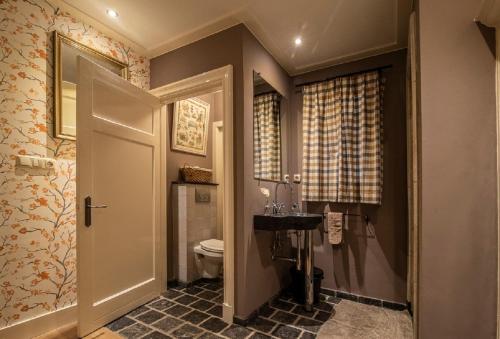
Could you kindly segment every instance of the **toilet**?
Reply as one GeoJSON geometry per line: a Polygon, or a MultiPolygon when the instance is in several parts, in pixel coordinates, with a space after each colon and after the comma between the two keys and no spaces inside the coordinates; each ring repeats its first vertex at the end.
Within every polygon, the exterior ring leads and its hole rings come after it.
{"type": "Polygon", "coordinates": [[[195,256],[196,264],[198,271],[199,275],[203,278],[207,278],[212,279],[218,278],[222,270],[223,258],[224,244],[222,240],[214,239],[210,239],[208,240],[200,241],[200,244],[194,247],[195,256]]]}

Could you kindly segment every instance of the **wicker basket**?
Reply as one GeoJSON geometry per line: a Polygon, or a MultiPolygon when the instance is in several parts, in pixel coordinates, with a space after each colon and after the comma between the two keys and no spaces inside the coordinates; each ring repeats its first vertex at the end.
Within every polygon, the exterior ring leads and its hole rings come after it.
{"type": "Polygon", "coordinates": [[[184,165],[184,167],[180,169],[182,177],[185,182],[192,183],[210,183],[212,179],[212,170],[198,167],[196,166],[190,166],[184,165]]]}

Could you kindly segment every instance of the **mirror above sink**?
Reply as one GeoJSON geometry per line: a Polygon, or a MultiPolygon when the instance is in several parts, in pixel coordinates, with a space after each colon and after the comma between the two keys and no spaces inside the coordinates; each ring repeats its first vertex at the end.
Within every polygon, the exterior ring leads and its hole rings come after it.
{"type": "Polygon", "coordinates": [[[254,71],[253,76],[253,122],[254,178],[259,180],[274,181],[281,181],[283,170],[283,157],[282,153],[283,135],[283,126],[282,122],[283,118],[286,114],[284,110],[286,106],[284,102],[286,99],[258,73],[254,71]]]}

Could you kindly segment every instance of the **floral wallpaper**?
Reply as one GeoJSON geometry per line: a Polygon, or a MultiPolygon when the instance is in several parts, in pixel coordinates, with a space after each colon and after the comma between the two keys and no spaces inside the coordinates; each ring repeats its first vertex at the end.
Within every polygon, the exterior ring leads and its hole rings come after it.
{"type": "Polygon", "coordinates": [[[0,328],[74,304],[76,300],[76,244],[75,193],[76,150],[74,142],[53,138],[53,88],[52,30],[56,30],[72,38],[129,64],[130,82],[145,89],[149,89],[149,61],[125,46],[101,34],[92,27],[77,20],[48,0],[0,0],[0,328]],[[56,158],[55,171],[47,175],[39,175],[16,168],[15,160],[17,154],[56,158]]]}

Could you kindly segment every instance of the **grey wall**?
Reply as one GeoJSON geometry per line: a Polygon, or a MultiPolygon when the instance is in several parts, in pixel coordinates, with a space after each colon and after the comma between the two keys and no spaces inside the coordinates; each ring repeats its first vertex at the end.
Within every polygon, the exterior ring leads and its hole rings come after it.
{"type": "MultiPolygon", "coordinates": [[[[386,79],[383,110],[384,118],[384,155],[383,200],[381,206],[371,205],[327,203],[305,203],[304,207],[309,212],[321,213],[328,211],[348,212],[369,215],[372,223],[367,228],[362,219],[354,217],[349,218],[349,229],[344,234],[344,243],[340,246],[332,246],[328,241],[327,235],[321,232],[315,232],[315,264],[324,270],[325,276],[323,283],[324,287],[406,304],[407,240],[407,197],[406,174],[406,122],[405,99],[405,73],[406,51],[402,50],[297,76],[293,80],[294,84],[316,81],[355,72],[389,65],[393,67],[382,71],[386,79]]],[[[294,97],[292,108],[293,116],[291,130],[296,131],[296,137],[290,139],[296,142],[293,147],[295,151],[291,153],[293,172],[301,173],[302,155],[302,95],[299,91],[294,97]]],[[[295,199],[301,200],[299,191],[295,199]]]]}
{"type": "Polygon", "coordinates": [[[462,0],[459,4],[452,0],[419,0],[419,6],[421,120],[422,212],[420,267],[419,330],[421,338],[495,338],[496,317],[497,244],[496,213],[496,163],[495,72],[494,55],[488,45],[495,41],[491,30],[481,29],[472,21],[478,10],[479,2],[475,0],[462,0]]]}
{"type": "MultiPolygon", "coordinates": [[[[207,156],[202,156],[176,151],[171,149],[172,135],[172,129],[173,113],[174,103],[167,106],[168,116],[168,127],[169,135],[167,139],[167,197],[168,201],[167,220],[167,249],[169,258],[174,258],[173,233],[172,234],[173,227],[172,198],[171,200],[172,190],[171,192],[172,183],[181,179],[179,169],[185,165],[198,166],[211,169],[213,164],[212,135],[212,126],[214,121],[218,121],[222,119],[222,94],[220,93],[212,93],[196,97],[210,104],[209,124],[207,142],[207,156]]],[[[167,267],[168,267],[167,276],[168,280],[175,279],[173,272],[174,264],[172,260],[168,260],[167,267]]]]}

